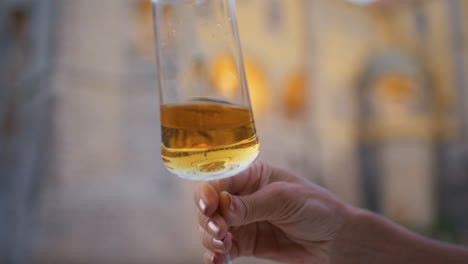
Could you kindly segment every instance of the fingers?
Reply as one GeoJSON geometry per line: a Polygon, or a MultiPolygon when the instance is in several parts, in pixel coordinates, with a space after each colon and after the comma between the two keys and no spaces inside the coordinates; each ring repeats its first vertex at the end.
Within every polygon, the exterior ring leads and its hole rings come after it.
{"type": "Polygon", "coordinates": [[[207,232],[201,227],[199,227],[200,237],[202,243],[204,247],[213,252],[223,254],[228,253],[232,246],[232,236],[228,233],[223,239],[219,239],[207,232]]]}
{"type": "Polygon", "coordinates": [[[233,177],[223,179],[209,182],[210,183],[205,182],[201,183],[196,187],[193,198],[200,211],[207,216],[211,216],[218,208],[219,199],[218,194],[224,191],[235,194],[247,194],[252,193],[260,189],[262,185],[266,185],[269,181],[270,177],[273,173],[273,169],[267,164],[261,161],[257,161],[245,171],[233,177]]]}
{"type": "Polygon", "coordinates": [[[260,221],[278,221],[286,218],[296,210],[301,207],[301,203],[302,199],[297,195],[297,189],[295,184],[281,182],[277,182],[268,185],[256,192],[252,194],[240,196],[232,195],[226,192],[222,192],[220,195],[220,208],[221,214],[224,218],[228,226],[241,226],[260,221]]]}
{"type": "Polygon", "coordinates": [[[232,194],[247,194],[252,193],[256,191],[266,184],[270,183],[271,177],[274,169],[268,164],[259,160],[254,162],[251,166],[236,176],[209,182],[217,192],[220,193],[224,191],[228,192],[232,194]]]}
{"type": "Polygon", "coordinates": [[[218,192],[208,183],[204,182],[196,186],[196,188],[194,194],[194,198],[193,198],[195,203],[199,209],[204,215],[209,216],[213,215],[218,208],[219,199],[218,196],[218,192]]]}
{"type": "Polygon", "coordinates": [[[204,261],[205,264],[221,264],[225,262],[223,261],[221,261],[220,258],[222,255],[216,253],[211,251],[206,251],[203,257],[204,261]]]}
{"type": "Polygon", "coordinates": [[[198,214],[198,220],[200,227],[213,236],[218,239],[222,239],[223,238],[227,235],[228,231],[228,227],[223,217],[216,213],[210,217],[205,216],[205,215],[200,212],[198,214]]]}
{"type": "Polygon", "coordinates": [[[297,177],[290,173],[275,169],[268,164],[261,161],[257,161],[246,170],[235,176],[219,180],[208,182],[210,183],[204,182],[198,185],[194,193],[194,202],[205,215],[210,216],[218,209],[218,194],[224,191],[232,194],[243,195],[255,193],[263,187],[271,183],[284,180],[290,182],[295,181],[297,177]]]}
{"type": "Polygon", "coordinates": [[[254,255],[256,247],[257,235],[255,222],[264,221],[280,223],[296,215],[304,204],[304,193],[299,190],[308,182],[285,170],[276,169],[265,163],[258,161],[246,170],[234,177],[203,183],[197,186],[194,195],[194,200],[200,210],[199,215],[200,236],[202,243],[208,250],[204,256],[204,262],[216,264],[225,262],[224,254],[230,252],[232,257],[254,255]]]}

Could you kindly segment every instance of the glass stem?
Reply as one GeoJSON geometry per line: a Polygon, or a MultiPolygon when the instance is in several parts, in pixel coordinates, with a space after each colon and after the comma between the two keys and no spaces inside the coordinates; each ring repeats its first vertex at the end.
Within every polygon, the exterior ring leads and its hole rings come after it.
{"type": "Polygon", "coordinates": [[[226,254],[225,255],[225,264],[232,264],[231,257],[230,259],[230,254],[228,253],[226,254]]]}

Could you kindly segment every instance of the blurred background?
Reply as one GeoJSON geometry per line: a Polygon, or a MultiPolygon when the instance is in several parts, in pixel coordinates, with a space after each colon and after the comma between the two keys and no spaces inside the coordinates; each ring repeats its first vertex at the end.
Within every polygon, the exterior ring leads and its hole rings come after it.
{"type": "MultiPolygon", "coordinates": [[[[0,263],[200,263],[203,250],[198,239],[195,207],[192,203],[193,182],[181,180],[165,171],[160,160],[159,114],[154,59],[151,6],[149,0],[0,0],[0,263]]],[[[251,96],[261,144],[261,157],[267,161],[292,170],[331,190],[345,202],[375,211],[423,235],[453,243],[468,244],[468,0],[390,0],[367,4],[371,0],[237,0],[238,20],[251,96]]],[[[217,60],[219,80],[232,70],[221,54],[217,60]]],[[[245,258],[235,263],[269,263],[245,258]]]]}

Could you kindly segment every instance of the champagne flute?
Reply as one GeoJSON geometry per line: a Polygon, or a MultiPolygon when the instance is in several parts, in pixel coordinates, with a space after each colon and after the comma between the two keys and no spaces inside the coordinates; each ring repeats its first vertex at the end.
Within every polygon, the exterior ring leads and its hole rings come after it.
{"type": "MultiPolygon", "coordinates": [[[[235,14],[234,0],[152,0],[155,34],[157,68],[162,132],[162,160],[167,169],[182,178],[193,180],[212,180],[233,176],[246,169],[259,155],[259,147],[247,85],[235,14]]],[[[225,259],[230,263],[228,254],[225,259]]]]}

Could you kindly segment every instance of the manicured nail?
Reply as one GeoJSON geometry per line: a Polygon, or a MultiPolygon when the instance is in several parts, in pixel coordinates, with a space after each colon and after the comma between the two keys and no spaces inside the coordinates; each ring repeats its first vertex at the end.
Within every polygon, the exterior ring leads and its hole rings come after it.
{"type": "Polygon", "coordinates": [[[225,196],[226,195],[227,196],[229,205],[229,211],[233,212],[234,210],[233,198],[232,197],[228,192],[223,192],[225,196]]]}
{"type": "Polygon", "coordinates": [[[221,240],[220,240],[213,238],[213,245],[218,249],[223,250],[225,249],[225,245],[223,241],[221,240]]]}
{"type": "Polygon", "coordinates": [[[212,221],[209,221],[208,226],[209,229],[212,235],[217,236],[219,234],[220,228],[217,224],[212,221]]]}
{"type": "Polygon", "coordinates": [[[206,204],[203,199],[200,199],[198,204],[200,209],[204,214],[207,206],[206,205],[206,204]]]}

